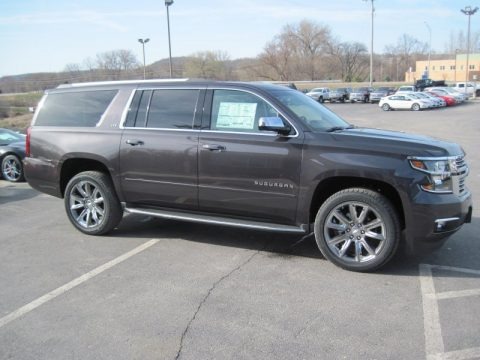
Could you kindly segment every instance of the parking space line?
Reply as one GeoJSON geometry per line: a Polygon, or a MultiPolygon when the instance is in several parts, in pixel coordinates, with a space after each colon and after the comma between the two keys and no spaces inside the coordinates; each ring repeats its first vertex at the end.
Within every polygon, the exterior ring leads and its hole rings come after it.
{"type": "Polygon", "coordinates": [[[455,298],[461,297],[474,296],[480,295],[480,289],[473,289],[469,290],[453,291],[437,293],[436,295],[436,299],[439,300],[455,298]]]}
{"type": "Polygon", "coordinates": [[[438,265],[419,264],[419,272],[422,296],[424,319],[425,341],[425,351],[427,360],[465,360],[480,357],[480,347],[445,352],[439,315],[438,300],[480,295],[480,289],[474,289],[442,292],[436,293],[433,280],[432,269],[441,270],[445,270],[470,274],[480,275],[480,271],[472,269],[454,267],[438,265]]]}
{"type": "Polygon", "coordinates": [[[476,347],[478,348],[473,348],[454,351],[449,352],[445,353],[443,359],[446,360],[461,360],[474,359],[480,357],[480,347],[476,347]]]}
{"type": "Polygon", "coordinates": [[[444,346],[440,322],[438,304],[435,295],[435,291],[432,274],[432,269],[431,265],[425,264],[419,264],[419,271],[422,296],[424,320],[425,348],[427,360],[439,359],[438,354],[444,354],[444,346]]]}
{"type": "Polygon", "coordinates": [[[0,319],[0,328],[28,313],[59,296],[105,271],[154,245],[161,240],[158,239],[153,239],[116,258],[82,275],[62,286],[57,288],[50,292],[23,306],[9,314],[1,318],[0,319]]]}

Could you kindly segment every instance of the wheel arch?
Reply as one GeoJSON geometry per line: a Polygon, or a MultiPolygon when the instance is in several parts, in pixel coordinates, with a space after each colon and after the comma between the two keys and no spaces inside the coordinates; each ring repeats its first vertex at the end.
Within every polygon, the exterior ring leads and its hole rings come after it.
{"type": "MultiPolygon", "coordinates": [[[[102,172],[109,176],[111,180],[116,188],[115,180],[106,164],[98,159],[94,159],[86,157],[76,157],[74,158],[68,158],[63,161],[60,172],[60,188],[61,196],[64,197],[65,190],[68,183],[74,176],[82,172],[87,171],[97,171],[102,172]]],[[[118,193],[117,189],[114,190],[118,193]]]]}
{"type": "Polygon", "coordinates": [[[390,184],[380,180],[362,178],[358,177],[344,176],[339,177],[332,177],[325,179],[318,183],[313,194],[309,210],[309,224],[313,223],[318,210],[325,200],[335,193],[348,188],[364,188],[372,190],[382,194],[390,201],[397,211],[402,229],[405,229],[405,209],[400,195],[395,187],[390,184]]]}

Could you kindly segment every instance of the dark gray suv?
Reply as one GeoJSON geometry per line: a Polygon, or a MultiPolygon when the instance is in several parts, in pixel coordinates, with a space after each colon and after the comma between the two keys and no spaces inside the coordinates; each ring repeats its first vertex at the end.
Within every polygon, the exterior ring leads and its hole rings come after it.
{"type": "Polygon", "coordinates": [[[151,80],[64,85],[46,92],[37,110],[27,137],[26,177],[31,186],[41,191],[64,199],[66,212],[73,225],[83,233],[95,235],[107,233],[116,227],[125,212],[189,221],[262,230],[309,234],[314,231],[318,246],[324,256],[339,266],[353,271],[370,271],[380,267],[390,260],[402,240],[414,252],[439,246],[464,223],[471,221],[472,207],[471,195],[465,185],[468,169],[462,148],[456,144],[416,135],[354,127],[317,102],[297,91],[275,85],[231,82],[156,81],[151,80]]]}

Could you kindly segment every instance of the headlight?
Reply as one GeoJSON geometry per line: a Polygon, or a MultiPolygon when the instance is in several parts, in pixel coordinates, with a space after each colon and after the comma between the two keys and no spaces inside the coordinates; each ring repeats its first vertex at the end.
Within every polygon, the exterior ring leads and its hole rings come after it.
{"type": "Polygon", "coordinates": [[[452,177],[451,179],[452,173],[456,171],[456,167],[455,160],[448,158],[430,159],[410,158],[409,161],[411,166],[415,169],[428,174],[428,181],[425,183],[420,185],[423,190],[436,193],[453,193],[452,177]]]}

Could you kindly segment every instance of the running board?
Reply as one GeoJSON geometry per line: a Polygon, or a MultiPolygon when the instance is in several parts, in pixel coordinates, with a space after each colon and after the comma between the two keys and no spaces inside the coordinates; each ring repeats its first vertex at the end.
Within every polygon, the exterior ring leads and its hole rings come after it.
{"type": "Polygon", "coordinates": [[[291,226],[271,223],[263,222],[259,222],[237,219],[228,218],[198,214],[192,214],[174,211],[142,208],[132,208],[126,207],[124,209],[127,213],[147,215],[161,218],[211,224],[260,230],[269,231],[295,233],[307,233],[306,229],[302,227],[291,226]]]}

